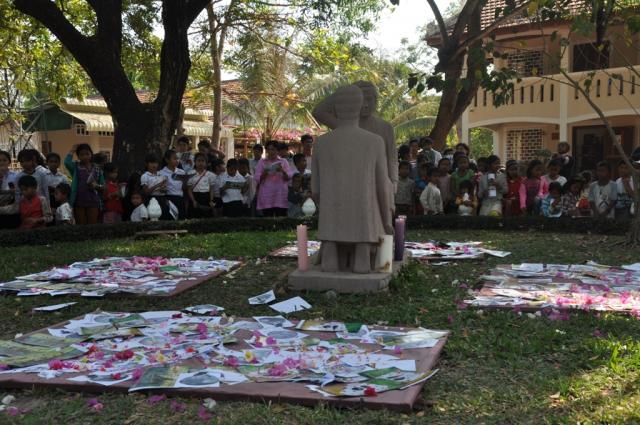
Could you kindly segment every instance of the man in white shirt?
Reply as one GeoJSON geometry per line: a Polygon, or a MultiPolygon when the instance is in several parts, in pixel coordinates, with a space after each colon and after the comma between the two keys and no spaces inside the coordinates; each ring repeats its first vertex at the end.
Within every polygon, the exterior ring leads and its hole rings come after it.
{"type": "Polygon", "coordinates": [[[237,217],[242,216],[244,209],[244,194],[248,187],[246,180],[238,171],[238,159],[232,158],[227,161],[227,171],[221,174],[218,178],[223,205],[223,215],[226,217],[237,217]]]}

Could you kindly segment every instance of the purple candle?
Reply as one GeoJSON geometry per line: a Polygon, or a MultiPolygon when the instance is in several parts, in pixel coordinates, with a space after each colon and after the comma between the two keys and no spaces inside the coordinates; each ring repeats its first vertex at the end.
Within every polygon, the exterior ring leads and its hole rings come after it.
{"type": "Polygon", "coordinates": [[[405,234],[405,230],[406,216],[399,216],[395,221],[395,238],[394,261],[402,261],[404,254],[405,234]]]}

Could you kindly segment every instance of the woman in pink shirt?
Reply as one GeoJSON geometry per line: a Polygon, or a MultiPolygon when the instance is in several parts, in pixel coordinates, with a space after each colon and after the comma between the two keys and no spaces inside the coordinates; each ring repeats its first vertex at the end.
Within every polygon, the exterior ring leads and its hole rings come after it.
{"type": "Polygon", "coordinates": [[[257,205],[257,209],[262,211],[263,216],[268,217],[287,216],[288,206],[288,182],[291,178],[293,174],[286,159],[283,159],[278,156],[278,147],[279,143],[276,141],[269,141],[266,145],[266,158],[261,158],[256,167],[255,178],[258,186],[257,205]]]}

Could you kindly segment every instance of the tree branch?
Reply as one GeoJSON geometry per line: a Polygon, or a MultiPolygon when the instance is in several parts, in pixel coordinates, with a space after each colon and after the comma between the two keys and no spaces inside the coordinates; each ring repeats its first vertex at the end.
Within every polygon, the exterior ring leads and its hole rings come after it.
{"type": "Polygon", "coordinates": [[[476,7],[480,4],[480,0],[467,0],[463,8],[460,12],[457,19],[452,32],[451,39],[455,40],[459,40],[464,33],[470,19],[476,9],[476,7]]]}
{"type": "Polygon", "coordinates": [[[443,18],[437,5],[434,0],[427,0],[428,3],[432,11],[433,12],[439,28],[442,39],[444,45],[449,39],[447,29],[443,18]]]}
{"type": "Polygon", "coordinates": [[[99,42],[106,51],[105,53],[109,52],[113,52],[113,56],[119,60],[122,48],[122,22],[123,0],[87,0],[95,12],[97,19],[97,37],[99,42]]]}
{"type": "Polygon", "coordinates": [[[73,51],[83,50],[85,55],[90,48],[89,39],[80,33],[68,20],[54,2],[47,0],[14,0],[14,6],[21,12],[30,16],[39,21],[53,33],[65,46],[68,50],[73,51]]]}

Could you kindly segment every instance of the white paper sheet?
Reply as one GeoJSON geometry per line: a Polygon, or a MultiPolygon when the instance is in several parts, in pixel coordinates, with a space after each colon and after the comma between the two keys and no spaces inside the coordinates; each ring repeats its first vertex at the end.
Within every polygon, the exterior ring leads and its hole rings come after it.
{"type": "Polygon", "coordinates": [[[33,311],[43,311],[47,312],[56,311],[67,307],[76,304],[76,302],[72,302],[68,303],[65,303],[59,304],[40,307],[34,308],[33,311]]]}
{"type": "Polygon", "coordinates": [[[306,302],[305,300],[298,296],[289,299],[275,304],[270,305],[269,307],[281,313],[286,314],[311,308],[311,305],[306,302]]]}
{"type": "Polygon", "coordinates": [[[267,304],[275,300],[276,298],[273,289],[262,294],[252,297],[251,296],[248,300],[249,304],[254,305],[258,305],[267,304]]]}

